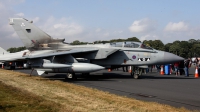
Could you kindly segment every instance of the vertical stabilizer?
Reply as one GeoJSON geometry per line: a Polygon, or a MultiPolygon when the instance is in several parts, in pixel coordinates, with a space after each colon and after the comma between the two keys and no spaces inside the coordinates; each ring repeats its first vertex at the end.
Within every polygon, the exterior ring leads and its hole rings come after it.
{"type": "Polygon", "coordinates": [[[34,25],[32,21],[29,21],[23,18],[10,18],[10,25],[12,25],[14,29],[22,41],[26,48],[35,48],[37,49],[41,43],[42,44],[43,44],[51,42],[52,38],[46,33],[44,32],[40,29],[34,25]]]}
{"type": "Polygon", "coordinates": [[[8,54],[8,52],[2,48],[0,46],[0,55],[8,54]]]}

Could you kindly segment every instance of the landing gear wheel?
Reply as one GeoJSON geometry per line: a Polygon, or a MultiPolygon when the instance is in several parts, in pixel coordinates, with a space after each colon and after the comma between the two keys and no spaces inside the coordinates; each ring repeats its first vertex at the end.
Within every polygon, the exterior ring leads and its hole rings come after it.
{"type": "Polygon", "coordinates": [[[135,79],[139,79],[139,74],[134,74],[133,77],[135,79]]]}
{"type": "Polygon", "coordinates": [[[132,72],[131,75],[134,79],[139,79],[139,77],[140,75],[136,73],[132,72]]]}
{"type": "Polygon", "coordinates": [[[65,80],[66,79],[77,79],[75,75],[75,73],[67,73],[65,80]]]}
{"type": "Polygon", "coordinates": [[[68,73],[67,76],[67,78],[72,79],[73,77],[74,76],[70,73],[68,73]]]}
{"type": "Polygon", "coordinates": [[[142,69],[138,68],[134,68],[131,73],[131,76],[135,79],[139,79],[142,74],[142,69]]]}

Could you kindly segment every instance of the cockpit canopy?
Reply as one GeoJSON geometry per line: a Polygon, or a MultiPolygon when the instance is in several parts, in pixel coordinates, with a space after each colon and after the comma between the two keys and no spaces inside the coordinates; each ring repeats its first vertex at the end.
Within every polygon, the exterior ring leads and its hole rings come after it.
{"type": "Polygon", "coordinates": [[[153,50],[153,48],[149,47],[142,43],[138,42],[117,42],[109,44],[114,47],[120,47],[133,48],[140,48],[153,50]]]}

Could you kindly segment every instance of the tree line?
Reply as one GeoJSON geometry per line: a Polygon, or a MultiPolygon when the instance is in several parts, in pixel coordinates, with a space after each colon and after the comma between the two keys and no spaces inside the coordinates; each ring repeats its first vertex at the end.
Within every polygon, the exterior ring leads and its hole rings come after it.
{"type": "MultiPolygon", "coordinates": [[[[196,40],[194,39],[190,39],[187,41],[179,41],[177,40],[172,43],[162,44],[164,43],[160,40],[144,40],[143,43],[150,47],[151,47],[157,50],[160,50],[168,52],[175,54],[184,58],[193,57],[194,57],[200,56],[200,39],[196,40]]],[[[105,40],[101,40],[95,41],[92,43],[85,42],[81,42],[78,40],[76,40],[70,43],[70,45],[77,45],[92,44],[105,43],[120,42],[129,41],[142,42],[136,37],[130,37],[132,38],[123,39],[119,39],[105,40]]],[[[9,51],[11,53],[12,53],[24,50],[27,48],[23,47],[19,47],[17,48],[13,47],[6,50],[9,51]]]]}
{"type": "Polygon", "coordinates": [[[7,49],[8,52],[13,53],[21,51],[26,49],[26,47],[16,47],[18,48],[14,47],[10,47],[12,48],[7,49]]]}

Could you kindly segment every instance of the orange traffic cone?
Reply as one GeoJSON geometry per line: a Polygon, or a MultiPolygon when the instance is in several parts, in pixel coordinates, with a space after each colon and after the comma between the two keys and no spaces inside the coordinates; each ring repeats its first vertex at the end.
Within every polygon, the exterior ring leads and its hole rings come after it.
{"type": "Polygon", "coordinates": [[[161,65],[161,69],[160,74],[163,75],[164,75],[163,65],[161,65]]]}
{"type": "Polygon", "coordinates": [[[198,71],[198,67],[196,67],[195,72],[195,78],[198,78],[199,76],[198,71]]]}
{"type": "Polygon", "coordinates": [[[109,69],[107,70],[110,72],[113,70],[109,69]]]}
{"type": "Polygon", "coordinates": [[[129,73],[132,73],[132,67],[130,65],[129,69],[129,73]]]}

